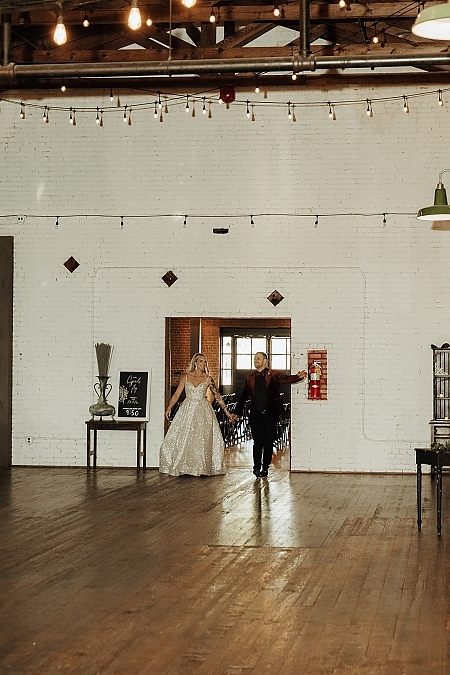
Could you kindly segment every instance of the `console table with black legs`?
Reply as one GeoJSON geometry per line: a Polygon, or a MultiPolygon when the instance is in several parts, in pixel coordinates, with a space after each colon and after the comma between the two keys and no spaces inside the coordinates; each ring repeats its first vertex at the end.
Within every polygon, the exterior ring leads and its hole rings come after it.
{"type": "Polygon", "coordinates": [[[101,420],[91,419],[86,421],[87,437],[87,470],[89,471],[91,467],[91,457],[92,459],[92,468],[96,468],[97,464],[97,434],[98,430],[106,430],[135,431],[137,434],[137,471],[146,470],[146,433],[147,421],[137,420],[101,420]],[[93,448],[91,448],[91,433],[93,430],[93,448]]]}
{"type": "Polygon", "coordinates": [[[422,464],[431,466],[434,471],[436,478],[436,489],[437,493],[436,497],[437,511],[437,532],[439,536],[441,535],[442,523],[442,467],[450,467],[450,451],[442,450],[433,450],[430,448],[415,448],[417,473],[417,519],[418,529],[421,530],[422,518],[422,464]]]}

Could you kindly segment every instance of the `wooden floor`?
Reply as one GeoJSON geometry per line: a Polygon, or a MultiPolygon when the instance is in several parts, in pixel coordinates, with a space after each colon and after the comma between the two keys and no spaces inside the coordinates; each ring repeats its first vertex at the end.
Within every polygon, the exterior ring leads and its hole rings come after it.
{"type": "Polygon", "coordinates": [[[444,518],[442,538],[436,536],[434,483],[424,475],[424,520],[422,532],[417,533],[415,475],[292,474],[271,468],[269,479],[255,479],[248,468],[231,468],[226,476],[212,478],[168,477],[154,470],[139,474],[130,469],[99,469],[88,474],[83,469],[17,468],[0,471],[1,550],[0,559],[0,674],[160,675],[442,675],[450,673],[449,547],[450,539],[450,476],[444,476],[444,518]]]}

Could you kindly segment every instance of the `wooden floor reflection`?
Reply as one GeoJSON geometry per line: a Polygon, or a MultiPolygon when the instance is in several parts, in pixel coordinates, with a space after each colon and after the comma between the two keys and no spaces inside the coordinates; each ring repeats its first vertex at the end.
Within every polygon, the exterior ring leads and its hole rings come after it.
{"type": "MultiPolygon", "coordinates": [[[[226,449],[225,454],[225,459],[227,468],[248,468],[252,469],[253,465],[252,456],[253,441],[250,440],[237,444],[226,449]]],[[[274,449],[272,464],[276,469],[286,470],[290,470],[290,448],[286,446],[274,449]]]]}
{"type": "Polygon", "coordinates": [[[415,475],[294,474],[271,467],[268,479],[255,479],[247,468],[230,468],[226,475],[212,478],[170,477],[153,470],[138,474],[133,469],[49,469],[17,468],[0,471],[1,546],[0,551],[0,674],[26,675],[266,675],[444,675],[450,671],[449,549],[450,535],[450,477],[444,475],[443,532],[440,540],[436,535],[434,483],[424,476],[424,520],[421,534],[416,527],[415,475]]]}

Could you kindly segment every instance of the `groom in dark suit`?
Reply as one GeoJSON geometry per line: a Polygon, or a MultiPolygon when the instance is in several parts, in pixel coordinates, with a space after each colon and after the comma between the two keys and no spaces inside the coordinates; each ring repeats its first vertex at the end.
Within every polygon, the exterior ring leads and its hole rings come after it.
{"type": "Polygon", "coordinates": [[[254,357],[255,370],[246,377],[244,388],[234,411],[237,415],[241,416],[247,400],[250,400],[250,413],[249,418],[253,441],[253,472],[256,477],[268,477],[268,469],[272,460],[273,448],[276,432],[277,419],[283,410],[282,402],[279,391],[280,385],[293,384],[304,380],[307,375],[307,371],[300,371],[294,375],[286,375],[279,371],[268,369],[268,356],[262,352],[257,352],[254,357]]]}

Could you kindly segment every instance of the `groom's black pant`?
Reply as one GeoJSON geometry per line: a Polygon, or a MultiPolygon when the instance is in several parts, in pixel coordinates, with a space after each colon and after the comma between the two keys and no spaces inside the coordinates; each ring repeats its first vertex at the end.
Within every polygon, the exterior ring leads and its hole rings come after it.
{"type": "Polygon", "coordinates": [[[253,459],[254,469],[258,471],[261,469],[261,462],[263,470],[267,470],[272,461],[273,447],[276,435],[277,417],[269,416],[266,412],[251,410],[249,417],[250,426],[253,440],[253,459]]]}

